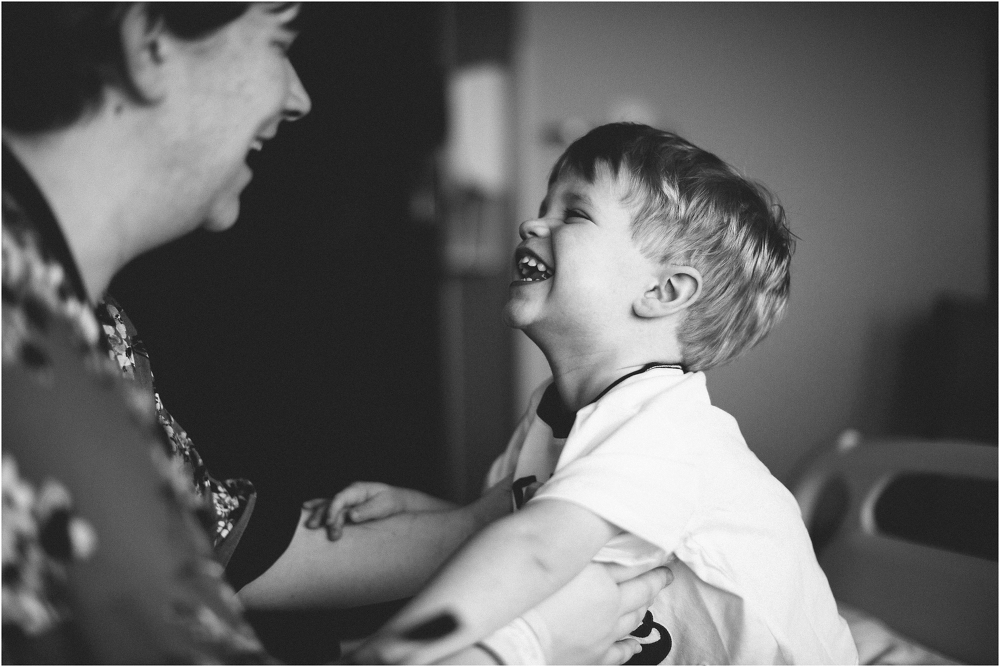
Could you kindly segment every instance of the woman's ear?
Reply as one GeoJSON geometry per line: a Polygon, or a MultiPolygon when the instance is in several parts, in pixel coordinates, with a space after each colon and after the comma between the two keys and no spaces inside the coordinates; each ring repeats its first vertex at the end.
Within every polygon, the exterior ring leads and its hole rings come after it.
{"type": "Polygon", "coordinates": [[[669,266],[663,270],[657,281],[633,303],[633,312],[638,316],[644,318],[656,318],[675,314],[692,305],[700,295],[703,280],[699,271],[695,268],[683,266],[669,266]]]}
{"type": "Polygon", "coordinates": [[[135,91],[145,100],[152,101],[160,99],[166,93],[165,51],[167,34],[162,20],[152,22],[146,3],[134,3],[129,8],[122,22],[121,32],[123,56],[127,74],[135,91]]]}

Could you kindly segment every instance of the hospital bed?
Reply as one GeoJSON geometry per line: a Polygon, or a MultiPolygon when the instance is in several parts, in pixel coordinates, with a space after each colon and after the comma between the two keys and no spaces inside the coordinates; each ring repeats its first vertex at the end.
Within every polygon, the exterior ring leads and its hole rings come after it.
{"type": "Polygon", "coordinates": [[[967,442],[901,439],[866,440],[854,432],[845,432],[836,445],[813,460],[793,487],[821,565],[858,645],[861,664],[998,664],[997,447],[967,442]]]}

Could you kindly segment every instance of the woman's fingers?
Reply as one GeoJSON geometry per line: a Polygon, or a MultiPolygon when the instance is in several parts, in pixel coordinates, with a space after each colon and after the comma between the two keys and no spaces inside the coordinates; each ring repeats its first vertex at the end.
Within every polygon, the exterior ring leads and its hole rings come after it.
{"type": "Polygon", "coordinates": [[[600,664],[611,665],[621,665],[626,662],[642,649],[641,644],[635,638],[626,638],[613,644],[602,660],[600,664]]]}
{"type": "Polygon", "coordinates": [[[615,626],[615,630],[616,636],[625,637],[634,631],[642,624],[642,620],[648,608],[646,607],[640,607],[638,609],[624,613],[618,620],[615,626]]]}
{"type": "Polygon", "coordinates": [[[619,583],[619,589],[622,613],[631,612],[641,608],[646,609],[658,593],[673,580],[673,575],[669,568],[659,567],[625,581],[619,583]]]}

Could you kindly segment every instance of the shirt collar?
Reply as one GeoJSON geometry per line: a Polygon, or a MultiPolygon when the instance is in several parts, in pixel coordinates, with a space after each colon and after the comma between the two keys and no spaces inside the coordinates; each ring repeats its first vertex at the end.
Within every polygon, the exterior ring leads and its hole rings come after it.
{"type": "MultiPolygon", "coordinates": [[[[545,390],[535,413],[553,430],[553,436],[557,438],[567,438],[576,419],[576,412],[568,409],[559,395],[555,382],[552,382],[545,390]]],[[[668,368],[686,371],[682,365],[659,362],[651,362],[639,369],[623,375],[610,384],[593,399],[589,404],[593,404],[599,400],[615,387],[630,377],[658,368],[668,368]]]]}

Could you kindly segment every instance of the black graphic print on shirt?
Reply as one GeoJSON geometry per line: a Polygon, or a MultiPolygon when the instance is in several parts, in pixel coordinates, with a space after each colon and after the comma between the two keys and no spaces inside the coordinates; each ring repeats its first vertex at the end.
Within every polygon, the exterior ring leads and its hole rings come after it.
{"type": "Polygon", "coordinates": [[[638,639],[643,649],[624,664],[629,665],[655,665],[661,663],[668,655],[672,647],[672,639],[666,628],[656,622],[651,612],[647,611],[641,625],[630,634],[638,639]]]}

